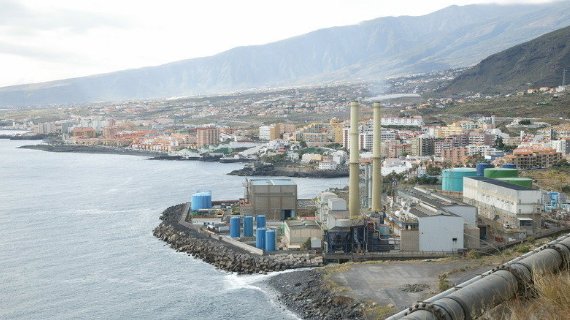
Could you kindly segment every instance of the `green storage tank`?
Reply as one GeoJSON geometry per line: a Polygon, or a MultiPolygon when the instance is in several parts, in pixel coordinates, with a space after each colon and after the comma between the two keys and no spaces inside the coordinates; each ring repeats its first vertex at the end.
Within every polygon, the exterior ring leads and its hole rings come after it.
{"type": "Polygon", "coordinates": [[[497,180],[516,185],[529,188],[532,188],[532,180],[531,178],[521,177],[514,177],[512,178],[498,178],[497,180]]]}
{"type": "Polygon", "coordinates": [[[497,179],[500,178],[509,178],[518,177],[518,171],[517,169],[507,168],[486,168],[488,169],[484,169],[484,177],[489,178],[497,179]]]}
{"type": "Polygon", "coordinates": [[[475,168],[453,168],[451,169],[447,169],[443,170],[442,175],[442,191],[460,192],[464,191],[463,190],[463,178],[466,177],[476,176],[477,172],[475,168]]]}

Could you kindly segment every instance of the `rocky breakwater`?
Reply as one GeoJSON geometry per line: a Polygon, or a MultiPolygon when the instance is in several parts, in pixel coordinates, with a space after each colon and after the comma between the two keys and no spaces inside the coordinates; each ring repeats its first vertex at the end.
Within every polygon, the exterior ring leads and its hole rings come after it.
{"type": "Polygon", "coordinates": [[[264,273],[274,271],[280,271],[290,269],[319,266],[323,263],[321,257],[312,257],[305,255],[282,254],[262,256],[253,254],[218,239],[218,235],[213,235],[196,227],[181,224],[180,221],[185,205],[181,204],[176,206],[170,207],[163,212],[161,218],[162,222],[153,231],[154,236],[166,242],[174,249],[180,252],[184,252],[213,265],[222,270],[243,274],[264,273]]]}

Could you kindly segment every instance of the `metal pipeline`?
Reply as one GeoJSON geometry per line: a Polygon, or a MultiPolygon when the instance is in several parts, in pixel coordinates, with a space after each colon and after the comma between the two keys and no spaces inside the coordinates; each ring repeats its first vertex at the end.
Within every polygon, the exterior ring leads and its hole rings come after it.
{"type": "Polygon", "coordinates": [[[514,297],[518,294],[526,294],[527,290],[532,287],[533,274],[553,273],[563,268],[568,268],[570,264],[570,233],[539,248],[469,280],[461,284],[419,303],[388,318],[388,320],[404,319],[427,320],[467,320],[478,316],[498,305],[514,297]]]}

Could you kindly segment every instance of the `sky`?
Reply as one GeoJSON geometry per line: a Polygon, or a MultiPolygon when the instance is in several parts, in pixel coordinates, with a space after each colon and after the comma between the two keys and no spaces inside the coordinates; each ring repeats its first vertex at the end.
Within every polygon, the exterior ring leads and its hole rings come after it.
{"type": "Polygon", "coordinates": [[[543,3],[549,0],[421,0],[415,1],[349,0],[112,0],[0,0],[0,87],[21,84],[69,78],[162,64],[180,60],[213,55],[238,46],[257,45],[273,42],[327,27],[349,25],[384,16],[424,15],[451,5],[464,5],[478,3],[543,3]]]}

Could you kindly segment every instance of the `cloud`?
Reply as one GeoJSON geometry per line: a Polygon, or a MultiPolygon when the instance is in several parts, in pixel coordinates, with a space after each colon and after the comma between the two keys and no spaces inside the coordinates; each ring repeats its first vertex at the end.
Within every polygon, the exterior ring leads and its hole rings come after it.
{"type": "Polygon", "coordinates": [[[123,18],[107,14],[101,14],[76,10],[65,9],[33,8],[23,5],[22,3],[11,0],[0,0],[0,26],[14,28],[23,32],[29,32],[30,33],[49,30],[65,30],[74,33],[83,33],[95,28],[100,28],[104,27],[111,28],[124,28],[128,27],[128,20],[123,18]]]}

